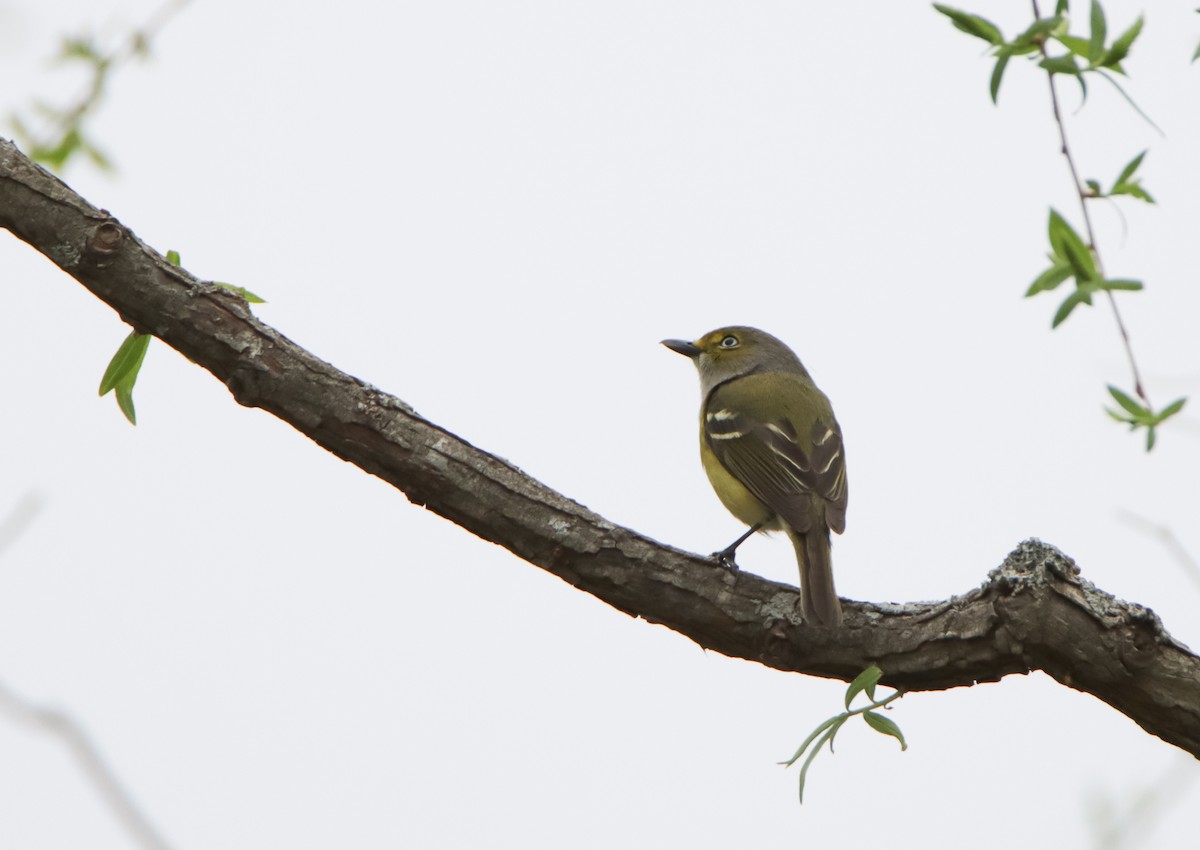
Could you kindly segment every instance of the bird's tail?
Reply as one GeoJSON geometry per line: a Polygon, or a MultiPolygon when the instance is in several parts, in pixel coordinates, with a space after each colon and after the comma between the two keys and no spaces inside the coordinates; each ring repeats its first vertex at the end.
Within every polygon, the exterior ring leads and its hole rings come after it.
{"type": "Polygon", "coordinates": [[[829,531],[824,528],[814,528],[807,533],[803,534],[788,531],[796,552],[800,576],[802,611],[805,621],[818,625],[833,627],[839,626],[842,621],[841,604],[835,590],[832,571],[829,531]]]}

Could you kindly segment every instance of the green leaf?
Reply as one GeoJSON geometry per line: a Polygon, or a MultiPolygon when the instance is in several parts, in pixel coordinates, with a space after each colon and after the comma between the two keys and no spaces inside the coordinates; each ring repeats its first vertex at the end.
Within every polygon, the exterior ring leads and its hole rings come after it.
{"type": "Polygon", "coordinates": [[[130,389],[143,362],[151,337],[133,331],[122,343],[106,368],[99,389],[99,396],[105,395],[131,376],[129,383],[130,389]]]}
{"type": "Polygon", "coordinates": [[[1160,423],[1166,420],[1180,412],[1187,401],[1187,397],[1182,397],[1173,402],[1154,417],[1160,423]]]}
{"type": "Polygon", "coordinates": [[[804,753],[814,741],[833,725],[844,721],[845,715],[837,715],[828,719],[818,726],[805,740],[789,759],[780,763],[786,767],[793,765],[804,753]]]}
{"type": "Polygon", "coordinates": [[[1147,435],[1146,452],[1151,451],[1156,443],[1157,437],[1157,426],[1180,412],[1186,402],[1186,397],[1181,398],[1174,401],[1157,414],[1153,414],[1147,409],[1142,407],[1135,401],[1123,393],[1110,386],[1110,392],[1130,415],[1126,417],[1115,411],[1106,409],[1107,413],[1116,420],[1130,425],[1132,430],[1142,427],[1147,427],[1147,435]]]}
{"type": "Polygon", "coordinates": [[[818,743],[815,749],[818,749],[827,743],[831,753],[833,753],[833,742],[837,734],[851,715],[846,713],[837,716],[836,721],[830,728],[828,732],[818,743]]]}
{"type": "Polygon", "coordinates": [[[1049,57],[1040,61],[1038,65],[1052,74],[1056,74],[1060,73],[1074,75],[1079,75],[1081,71],[1074,56],[1070,54],[1066,54],[1056,57],[1049,57]]]}
{"type": "Polygon", "coordinates": [[[835,719],[840,722],[836,723],[812,749],[804,763],[801,769],[798,785],[799,787],[799,801],[802,805],[804,791],[808,769],[823,745],[828,741],[832,750],[832,740],[838,730],[847,717],[844,714],[835,719]]]}
{"type": "Polygon", "coordinates": [[[1066,240],[1063,245],[1067,259],[1079,284],[1092,280],[1097,276],[1093,258],[1089,249],[1078,240],[1066,240]]]}
{"type": "Polygon", "coordinates": [[[1039,48],[1037,44],[1018,45],[1019,44],[1011,43],[1001,48],[1015,56],[1022,56],[1038,52],[1039,48]]]}
{"type": "Polygon", "coordinates": [[[1022,46],[1035,45],[1048,38],[1059,39],[1067,34],[1068,22],[1066,17],[1057,14],[1049,18],[1038,19],[1012,42],[1012,46],[1022,46]]]}
{"type": "Polygon", "coordinates": [[[861,672],[850,684],[847,689],[845,699],[845,706],[848,710],[852,702],[859,693],[866,691],[870,699],[874,702],[874,689],[882,675],[882,671],[877,665],[871,665],[861,672]]]}
{"type": "Polygon", "coordinates": [[[1101,66],[1115,69],[1128,54],[1134,42],[1140,33],[1144,23],[1143,17],[1139,16],[1135,22],[1113,42],[1111,46],[1098,63],[1101,66]]]}
{"type": "Polygon", "coordinates": [[[1066,16],[1069,12],[1069,0],[1057,0],[1055,16],[1066,16]]]}
{"type": "Polygon", "coordinates": [[[104,152],[89,142],[84,141],[81,146],[82,151],[100,170],[110,172],[114,170],[112,162],[104,152]]]}
{"type": "Polygon", "coordinates": [[[1127,195],[1142,200],[1147,203],[1154,205],[1155,201],[1151,195],[1141,186],[1139,181],[1135,180],[1134,182],[1118,184],[1107,194],[1111,196],[1127,195]]]}
{"type": "Polygon", "coordinates": [[[1123,169],[1116,180],[1114,185],[1126,183],[1134,174],[1140,166],[1148,151],[1144,150],[1130,161],[1123,169]]]}
{"type": "Polygon", "coordinates": [[[150,335],[139,334],[135,331],[130,333],[110,362],[102,380],[99,393],[102,396],[113,390],[119,408],[132,425],[136,425],[136,415],[132,395],[133,390],[151,338],[150,335]]]}
{"type": "Polygon", "coordinates": [[[1029,297],[1038,293],[1055,289],[1063,282],[1072,276],[1072,270],[1069,264],[1055,264],[1038,276],[1025,293],[1025,297],[1029,297]]]}
{"type": "Polygon", "coordinates": [[[1054,257],[1065,259],[1065,249],[1062,247],[1068,233],[1074,233],[1073,229],[1055,209],[1051,208],[1048,223],[1048,236],[1054,257]]]}
{"type": "Polygon", "coordinates": [[[227,283],[216,281],[212,281],[213,285],[221,287],[237,294],[251,304],[259,304],[266,303],[265,300],[253,293],[243,287],[237,286],[227,283]]]}
{"type": "Polygon", "coordinates": [[[1118,412],[1108,408],[1104,408],[1105,413],[1118,422],[1136,427],[1138,424],[1137,420],[1131,418],[1118,412]]]}
{"type": "Polygon", "coordinates": [[[1105,15],[1101,5],[1097,0],[1092,0],[1090,15],[1090,22],[1091,30],[1090,34],[1088,58],[1094,64],[1100,61],[1105,52],[1105,41],[1107,36],[1105,15]]]}
{"type": "Polygon", "coordinates": [[[33,110],[48,121],[66,121],[69,117],[65,111],[61,110],[42,100],[36,100],[32,105],[33,110]]]}
{"type": "Polygon", "coordinates": [[[961,31],[997,46],[1001,45],[1005,42],[999,29],[989,21],[981,17],[950,7],[934,3],[934,7],[937,11],[950,18],[954,26],[961,31]]]}
{"type": "Polygon", "coordinates": [[[889,718],[879,713],[867,711],[863,714],[863,718],[870,727],[880,733],[896,738],[899,742],[903,751],[907,749],[907,745],[903,735],[897,725],[889,718]]]}
{"type": "Polygon", "coordinates": [[[76,152],[81,150],[84,143],[81,133],[76,129],[70,129],[61,138],[52,144],[32,146],[29,152],[30,158],[51,170],[60,170],[64,165],[76,152]]]}
{"type": "Polygon", "coordinates": [[[1097,276],[1093,254],[1075,230],[1055,210],[1051,209],[1048,228],[1049,238],[1055,256],[1069,262],[1080,284],[1095,279],[1097,276]]]}
{"type": "Polygon", "coordinates": [[[102,61],[102,57],[90,37],[78,37],[64,38],[60,46],[60,50],[55,59],[59,61],[74,59],[81,59],[93,64],[98,64],[102,61]]]}
{"type": "Polygon", "coordinates": [[[1109,73],[1102,69],[1097,69],[1097,73],[1114,87],[1122,97],[1146,123],[1150,125],[1161,136],[1165,136],[1162,130],[1137,104],[1128,94],[1118,82],[1109,73]]]}
{"type": "Polygon", "coordinates": [[[1085,180],[1085,182],[1093,197],[1102,197],[1104,193],[1099,182],[1092,179],[1085,180]]]}
{"type": "Polygon", "coordinates": [[[1060,306],[1052,321],[1052,329],[1061,325],[1076,307],[1085,303],[1091,306],[1091,287],[1078,286],[1075,290],[1068,296],[1060,306]]]}
{"type": "Polygon", "coordinates": [[[1149,415],[1149,411],[1130,396],[1113,385],[1108,385],[1107,388],[1110,394],[1122,408],[1137,419],[1143,419],[1149,415]]]}
{"type": "Polygon", "coordinates": [[[1191,62],[1195,62],[1198,59],[1200,59],[1200,44],[1198,44],[1197,47],[1192,56],[1191,62]]]}
{"type": "Polygon", "coordinates": [[[1081,37],[1068,35],[1062,35],[1056,39],[1073,54],[1083,58],[1087,58],[1089,54],[1090,44],[1089,40],[1081,37]]]}
{"type": "Polygon", "coordinates": [[[132,395],[132,386],[127,387],[123,385],[116,387],[115,397],[120,410],[131,424],[136,426],[136,412],[134,406],[132,395]]]}
{"type": "MultiPolygon", "coordinates": [[[[259,304],[266,303],[265,300],[253,293],[243,287],[233,285],[225,282],[213,281],[212,284],[233,292],[252,304],[259,304]]],[[[179,252],[175,250],[168,250],[165,258],[168,263],[177,267],[181,266],[181,258],[179,252]]]]}
{"type": "Polygon", "coordinates": [[[1011,55],[1011,51],[1001,50],[998,54],[991,76],[989,86],[990,95],[994,105],[998,102],[998,94],[1004,73],[1011,55]]]}
{"type": "Polygon", "coordinates": [[[1139,291],[1144,288],[1144,284],[1140,281],[1129,279],[1109,279],[1103,281],[1098,284],[1099,289],[1106,291],[1139,291]]]}
{"type": "Polygon", "coordinates": [[[1147,151],[1143,151],[1126,165],[1116,180],[1108,195],[1128,195],[1152,204],[1156,202],[1149,194],[1140,184],[1140,179],[1134,176],[1146,155],[1147,151]]]}

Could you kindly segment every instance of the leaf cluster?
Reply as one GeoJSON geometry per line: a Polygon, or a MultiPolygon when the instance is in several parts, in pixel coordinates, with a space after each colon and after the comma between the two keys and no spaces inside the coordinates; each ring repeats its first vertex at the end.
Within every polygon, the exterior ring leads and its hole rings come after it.
{"type": "Polygon", "coordinates": [[[844,701],[846,710],[824,721],[809,735],[792,756],[781,764],[789,768],[808,753],[801,768],[799,779],[799,799],[802,804],[808,769],[824,745],[828,743],[831,753],[835,736],[850,718],[860,715],[868,726],[881,734],[896,738],[900,744],[902,751],[907,749],[907,744],[901,731],[895,722],[877,711],[902,696],[904,692],[898,691],[880,700],[876,700],[875,689],[883,674],[879,667],[872,665],[859,674],[848,686],[844,701]],[[867,705],[856,709],[850,709],[851,703],[864,692],[871,702],[867,705]]]}
{"type": "Polygon", "coordinates": [[[1052,327],[1057,329],[1080,304],[1092,305],[1092,295],[1105,291],[1137,291],[1143,289],[1142,281],[1127,279],[1108,279],[1101,274],[1093,249],[1056,210],[1050,209],[1048,235],[1051,248],[1049,255],[1051,265],[1037,277],[1026,292],[1026,297],[1053,290],[1067,280],[1074,279],[1076,287],[1060,305],[1052,321],[1052,327]]]}
{"type": "Polygon", "coordinates": [[[1146,450],[1150,451],[1156,443],[1156,427],[1181,411],[1186,403],[1186,397],[1179,398],[1156,413],[1147,405],[1142,404],[1113,385],[1108,385],[1108,391],[1120,407],[1120,411],[1106,408],[1106,413],[1115,420],[1130,425],[1130,431],[1135,431],[1140,428],[1146,428],[1147,432],[1146,450]]]}
{"type": "MultiPolygon", "coordinates": [[[[78,155],[84,155],[102,170],[112,170],[111,159],[90,139],[85,126],[86,120],[106,93],[112,71],[118,66],[123,55],[117,52],[107,53],[89,36],[64,38],[54,59],[56,63],[83,67],[88,77],[85,93],[74,105],[57,107],[42,101],[36,101],[31,108],[49,128],[43,136],[35,133],[20,115],[10,116],[10,123],[16,137],[31,159],[54,171],[60,171],[78,155]]],[[[144,40],[136,42],[142,47],[131,51],[131,55],[144,56],[146,48],[144,40]]]]}
{"type": "Polygon", "coordinates": [[[1141,17],[1110,42],[1106,16],[1098,0],[1093,0],[1089,17],[1090,31],[1085,35],[1070,34],[1069,0],[1059,0],[1054,15],[1036,19],[1021,33],[1010,39],[1005,38],[998,26],[983,17],[941,4],[933,4],[936,10],[950,19],[953,25],[961,31],[988,43],[995,58],[989,86],[992,102],[997,102],[1001,84],[1010,60],[1018,56],[1028,56],[1049,73],[1069,75],[1078,81],[1085,97],[1087,92],[1085,74],[1098,74],[1112,84],[1129,100],[1112,74],[1125,75],[1122,64],[1142,30],[1145,20],[1141,17]],[[1064,50],[1051,56],[1048,47],[1055,43],[1064,50]]]}

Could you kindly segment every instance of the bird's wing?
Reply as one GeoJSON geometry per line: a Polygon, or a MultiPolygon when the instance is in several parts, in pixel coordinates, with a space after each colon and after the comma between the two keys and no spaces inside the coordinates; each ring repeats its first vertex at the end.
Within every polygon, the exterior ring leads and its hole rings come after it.
{"type": "Polygon", "coordinates": [[[775,414],[763,420],[743,415],[747,398],[756,399],[755,409],[761,409],[761,375],[748,375],[718,386],[709,396],[704,417],[705,439],[720,463],[760,500],[769,506],[797,532],[808,532],[817,513],[813,507],[823,507],[824,523],[839,534],[844,530],[847,495],[845,464],[841,433],[827,400],[814,386],[798,383],[783,393],[775,392],[770,407],[775,414]]]}

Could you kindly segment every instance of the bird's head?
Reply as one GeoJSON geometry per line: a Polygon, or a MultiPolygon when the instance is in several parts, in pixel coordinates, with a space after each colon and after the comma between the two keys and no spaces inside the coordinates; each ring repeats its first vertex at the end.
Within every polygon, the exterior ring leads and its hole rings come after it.
{"type": "Polygon", "coordinates": [[[700,374],[703,392],[707,393],[714,386],[730,379],[759,372],[804,370],[795,354],[779,339],[761,330],[744,326],[731,326],[714,330],[692,342],[675,339],[662,340],[663,345],[692,359],[700,374]]]}

